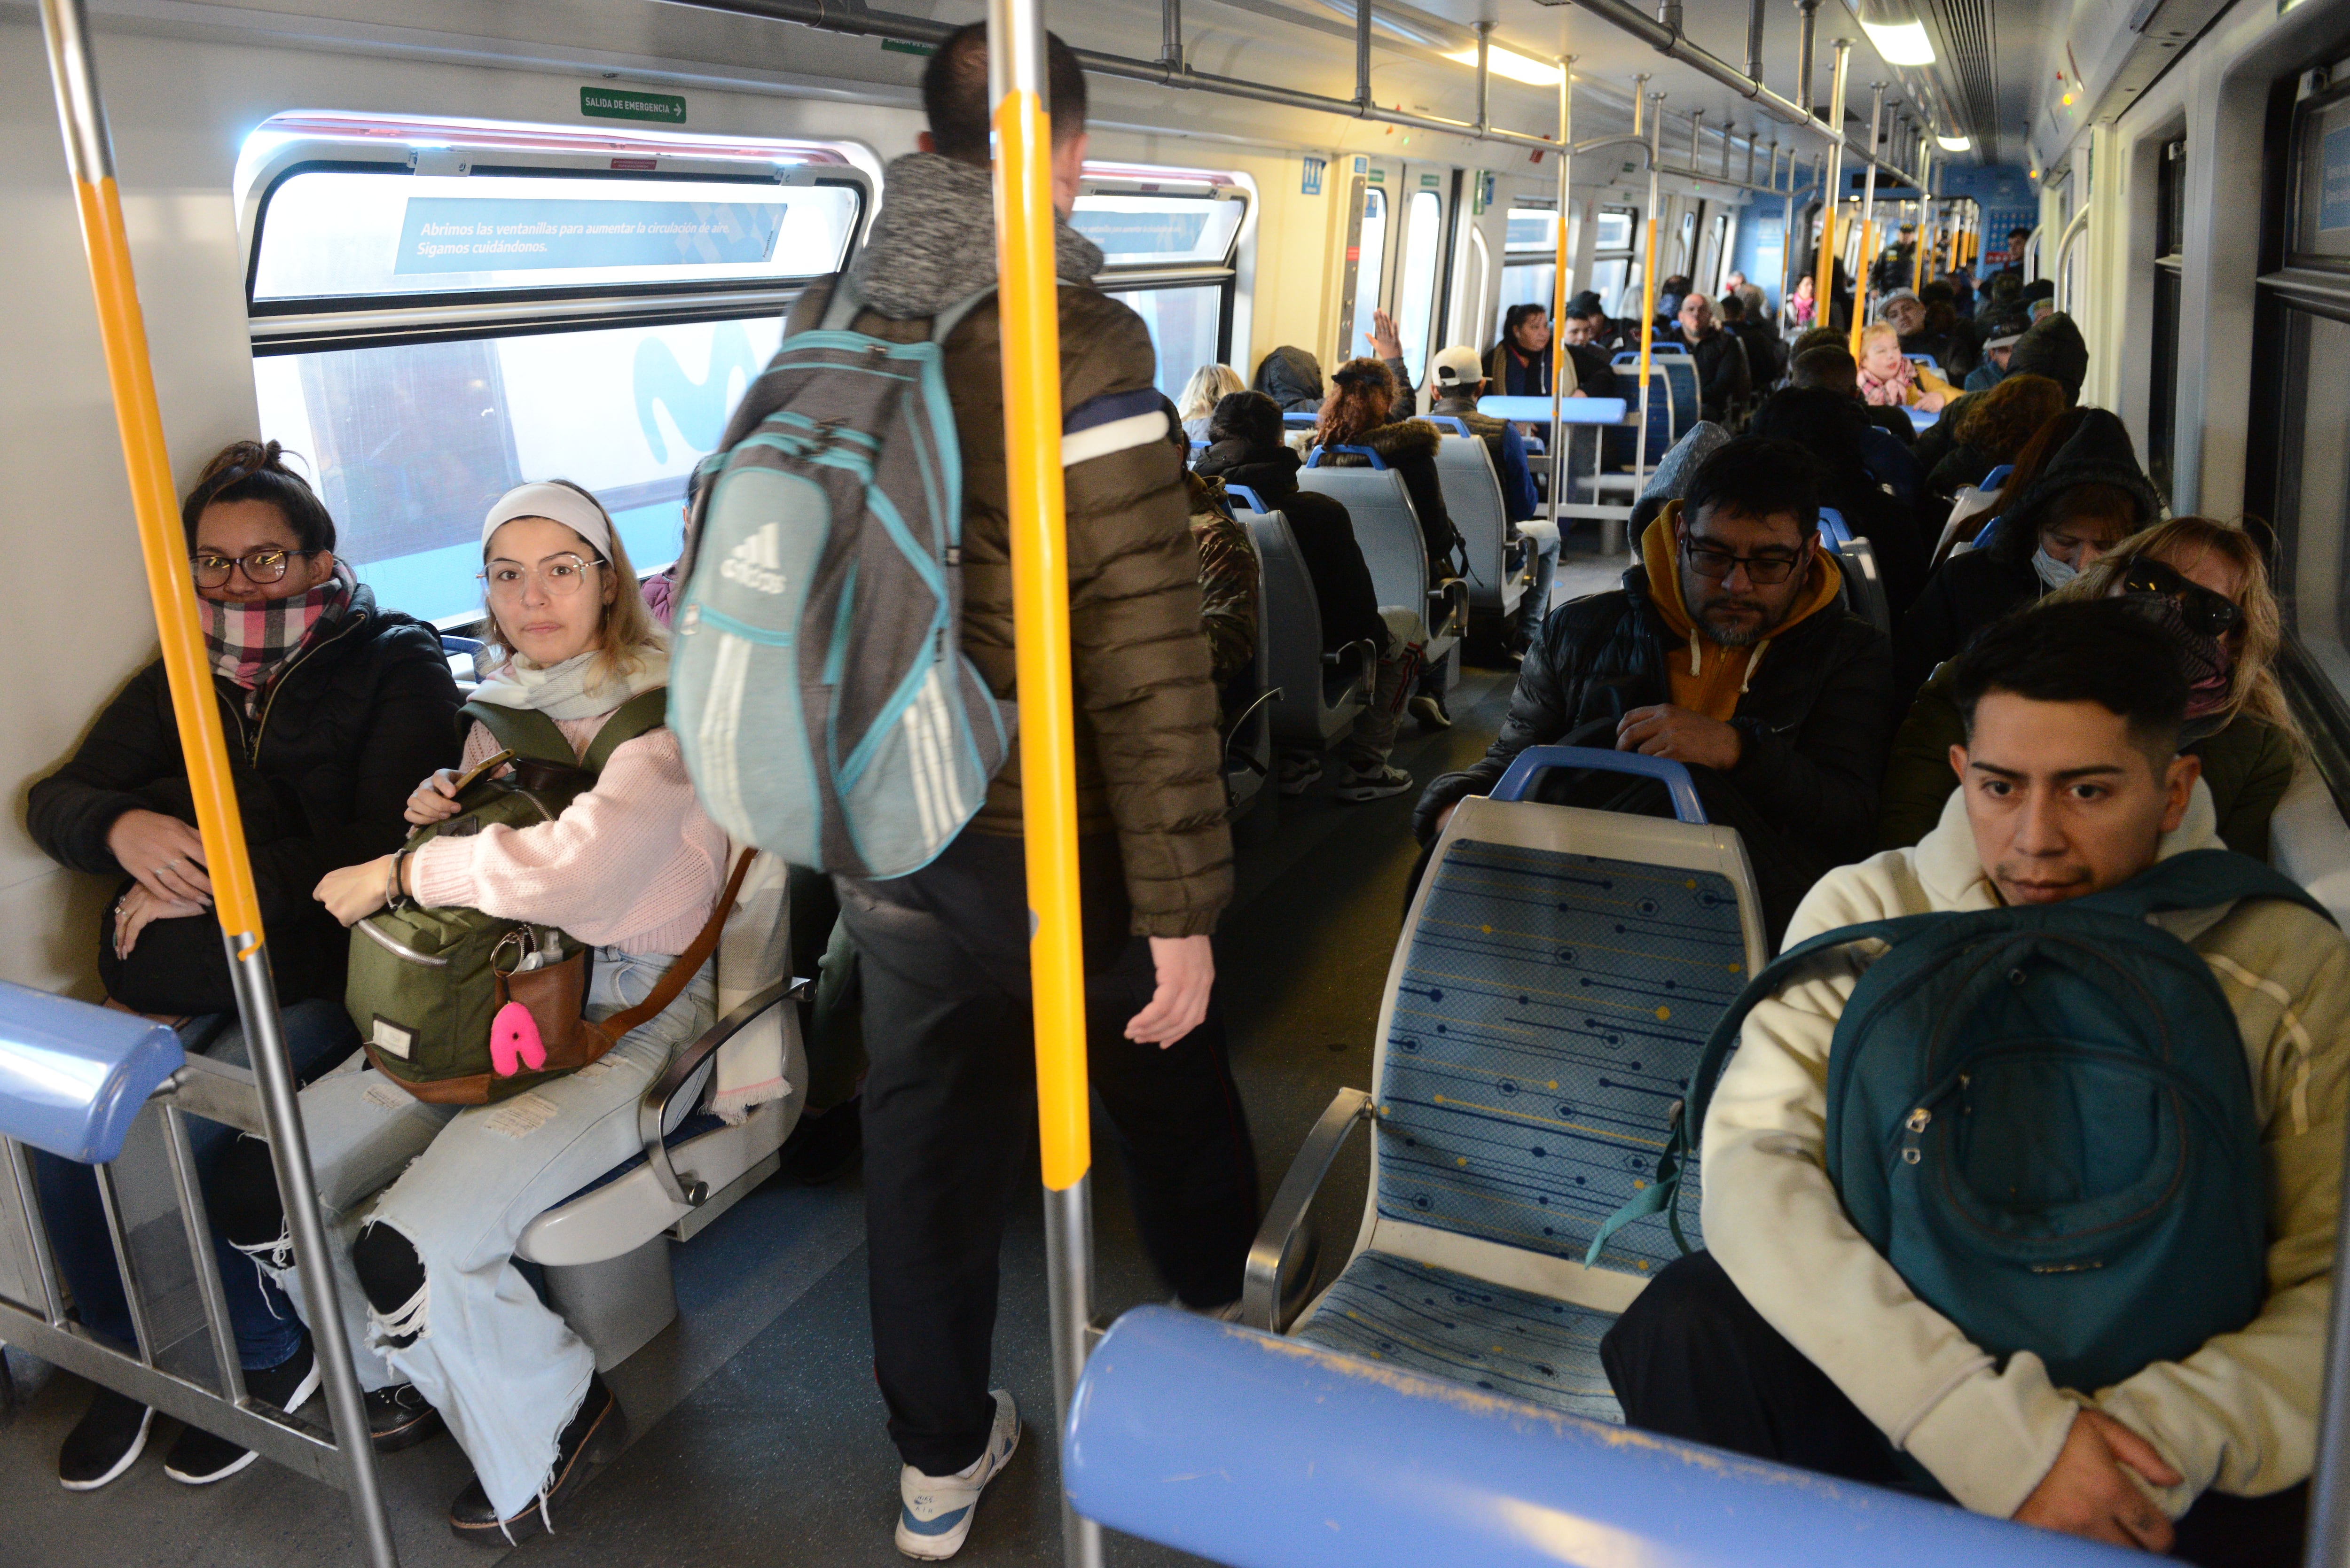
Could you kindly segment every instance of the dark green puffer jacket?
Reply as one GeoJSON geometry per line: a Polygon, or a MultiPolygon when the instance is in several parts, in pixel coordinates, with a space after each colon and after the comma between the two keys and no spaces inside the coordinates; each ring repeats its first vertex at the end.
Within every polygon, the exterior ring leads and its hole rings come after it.
{"type": "MultiPolygon", "coordinates": [[[[1081,835],[1117,834],[1137,936],[1173,937],[1209,933],[1232,894],[1232,871],[1218,722],[1180,460],[1169,441],[1149,329],[1131,308],[1090,286],[1102,254],[1063,221],[1056,244],[1066,526],[1081,835]]],[[[990,171],[920,152],[889,164],[886,201],[854,268],[868,304],[854,329],[892,341],[920,341],[933,315],[993,281],[996,257],[990,171]]],[[[998,697],[1016,697],[999,307],[993,296],[975,306],[944,343],[944,370],[963,458],[962,641],[964,650],[998,697]]],[[[1008,836],[1022,833],[1020,757],[1015,746],[972,829],[1008,836]]],[[[817,322],[831,290],[829,279],[809,288],[793,306],[791,331],[817,322]]]]}
{"type": "MultiPolygon", "coordinates": [[[[1951,695],[1952,670],[1946,665],[1924,686],[1895,736],[1882,785],[1877,845],[1879,850],[1913,846],[1937,825],[1958,782],[1948,759],[1951,746],[1964,743],[1964,723],[1951,695]]],[[[2263,860],[2268,857],[2270,817],[2292,780],[2294,762],[2293,742],[2283,731],[2258,718],[2241,714],[2219,732],[2181,748],[2202,762],[2202,777],[2211,794],[2220,836],[2230,849],[2263,860]]]]}

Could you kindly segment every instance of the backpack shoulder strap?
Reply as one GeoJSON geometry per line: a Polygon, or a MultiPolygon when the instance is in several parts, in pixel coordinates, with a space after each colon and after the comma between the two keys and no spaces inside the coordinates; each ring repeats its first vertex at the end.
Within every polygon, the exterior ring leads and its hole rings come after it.
{"type": "Polygon", "coordinates": [[[555,722],[538,711],[479,701],[468,702],[460,711],[460,720],[481,722],[503,749],[530,759],[572,765],[577,760],[572,747],[555,722]]]}
{"type": "Polygon", "coordinates": [[[2214,908],[2249,899],[2268,898],[2297,904],[2332,920],[2333,915],[2298,883],[2262,862],[2230,851],[2217,848],[2190,851],[2163,860],[2125,883],[2081,900],[2082,906],[2138,919],[2156,913],[2214,908]]]}
{"type": "Polygon", "coordinates": [[[614,712],[594,737],[578,764],[591,774],[599,774],[614,752],[627,742],[666,724],[668,694],[666,687],[656,687],[637,695],[614,712]]]}
{"type": "Polygon", "coordinates": [[[995,292],[997,285],[991,283],[949,306],[934,317],[930,339],[932,343],[942,345],[946,338],[977,306],[995,292]]]}
{"type": "Polygon", "coordinates": [[[853,255],[834,276],[825,312],[819,321],[817,331],[846,331],[865,305],[864,298],[853,281],[853,270],[859,256],[853,255]]]}

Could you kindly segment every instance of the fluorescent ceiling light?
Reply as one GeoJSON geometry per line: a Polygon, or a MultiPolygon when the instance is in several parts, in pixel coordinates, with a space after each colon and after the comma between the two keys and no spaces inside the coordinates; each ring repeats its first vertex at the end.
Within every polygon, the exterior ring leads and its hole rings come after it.
{"type": "MultiPolygon", "coordinates": [[[[1560,67],[1555,64],[1542,61],[1497,45],[1489,46],[1488,65],[1492,74],[1533,86],[1555,87],[1560,79],[1560,67]]],[[[1443,58],[1474,67],[1477,62],[1477,49],[1471,47],[1444,54],[1443,58]]]]}
{"type": "Polygon", "coordinates": [[[1963,135],[1955,137],[1938,134],[1937,139],[1939,145],[1943,151],[1955,153],[1970,151],[1971,147],[1971,138],[1963,135]]]}
{"type": "Polygon", "coordinates": [[[1920,67],[1935,63],[1936,56],[1924,25],[1914,19],[1905,22],[1884,24],[1863,20],[1862,25],[1877,54],[1887,65],[1920,67]]]}

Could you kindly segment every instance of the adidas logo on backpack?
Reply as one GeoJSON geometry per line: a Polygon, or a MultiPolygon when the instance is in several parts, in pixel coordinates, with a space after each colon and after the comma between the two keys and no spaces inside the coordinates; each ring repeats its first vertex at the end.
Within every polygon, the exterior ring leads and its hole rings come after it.
{"type": "Polygon", "coordinates": [[[939,316],[927,340],[897,344],[850,330],[862,302],[843,274],[817,328],[788,337],[733,413],[719,453],[706,460],[671,652],[671,724],[705,809],[729,835],[799,866],[874,880],[905,875],[933,860],[977,812],[1010,746],[1006,713],[963,654],[960,643],[961,458],[939,346],[980,295],[939,316]]]}
{"type": "Polygon", "coordinates": [[[735,545],[720,568],[722,576],[764,594],[781,594],[785,587],[785,579],[780,569],[779,526],[772,522],[735,545]]]}

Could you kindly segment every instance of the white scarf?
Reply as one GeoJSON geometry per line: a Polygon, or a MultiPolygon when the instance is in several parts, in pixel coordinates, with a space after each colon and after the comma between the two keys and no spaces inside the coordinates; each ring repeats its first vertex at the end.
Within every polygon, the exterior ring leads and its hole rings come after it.
{"type": "Polygon", "coordinates": [[[536,711],[556,722],[585,720],[611,712],[639,694],[666,685],[670,657],[663,639],[639,650],[637,670],[621,678],[608,678],[597,670],[598,651],[592,649],[549,667],[540,667],[518,653],[482,680],[473,694],[473,700],[509,708],[536,711]]]}

